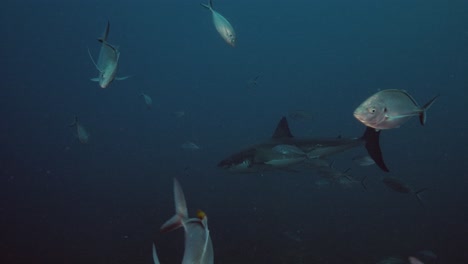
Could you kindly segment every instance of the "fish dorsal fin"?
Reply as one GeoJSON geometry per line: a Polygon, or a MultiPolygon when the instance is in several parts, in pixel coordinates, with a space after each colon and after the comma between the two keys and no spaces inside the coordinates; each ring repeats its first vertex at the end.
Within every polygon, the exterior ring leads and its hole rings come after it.
{"type": "Polygon", "coordinates": [[[98,39],[100,42],[103,41],[107,41],[108,35],[109,35],[110,27],[110,21],[108,21],[106,27],[106,29],[102,37],[98,39]]]}
{"type": "Polygon", "coordinates": [[[288,138],[292,138],[293,136],[290,131],[288,123],[286,117],[282,117],[282,118],[279,122],[272,137],[274,139],[288,138]]]}

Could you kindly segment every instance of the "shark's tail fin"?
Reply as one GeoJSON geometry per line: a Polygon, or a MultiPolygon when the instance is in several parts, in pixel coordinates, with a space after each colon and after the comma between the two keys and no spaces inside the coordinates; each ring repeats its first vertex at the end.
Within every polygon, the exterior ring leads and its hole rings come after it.
{"type": "Polygon", "coordinates": [[[201,3],[202,6],[210,10],[212,10],[213,5],[212,4],[212,0],[209,0],[209,4],[208,5],[206,4],[201,3]]]}
{"type": "Polygon", "coordinates": [[[434,97],[422,107],[422,109],[423,111],[421,112],[419,117],[421,125],[423,125],[424,126],[426,122],[426,118],[427,116],[426,112],[432,105],[439,96],[440,95],[437,95],[434,97]]]}
{"type": "Polygon", "coordinates": [[[160,228],[161,232],[168,232],[176,229],[182,226],[184,221],[188,218],[188,213],[185,199],[184,194],[180,185],[178,181],[174,178],[174,193],[175,207],[176,211],[175,215],[163,224],[160,228]]]}
{"type": "Polygon", "coordinates": [[[374,128],[366,127],[366,129],[362,137],[365,141],[365,146],[370,156],[381,169],[386,172],[389,172],[389,170],[385,164],[383,158],[380,146],[379,139],[380,135],[380,131],[376,131],[374,128]]]}

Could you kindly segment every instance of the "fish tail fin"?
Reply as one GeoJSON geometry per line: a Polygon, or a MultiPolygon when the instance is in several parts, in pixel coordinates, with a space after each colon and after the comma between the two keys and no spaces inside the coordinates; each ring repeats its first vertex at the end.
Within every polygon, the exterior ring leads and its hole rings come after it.
{"type": "Polygon", "coordinates": [[[152,249],[153,263],[156,264],[160,264],[157,253],[156,248],[154,243],[153,242],[152,249]]]}
{"type": "Polygon", "coordinates": [[[380,135],[380,131],[376,131],[374,128],[366,127],[366,129],[362,137],[362,138],[365,142],[365,147],[368,152],[370,156],[374,161],[383,171],[388,172],[389,172],[389,170],[385,164],[380,146],[379,139],[380,135]]]}
{"type": "Polygon", "coordinates": [[[202,6],[210,10],[212,10],[213,5],[212,4],[212,0],[209,0],[209,2],[210,3],[206,4],[201,3],[202,6]]]}
{"type": "Polygon", "coordinates": [[[163,224],[160,228],[161,232],[169,232],[178,228],[182,226],[183,225],[183,221],[188,218],[188,213],[185,199],[184,194],[180,185],[178,181],[174,178],[174,193],[175,207],[176,211],[175,215],[163,224]]]}
{"type": "Polygon", "coordinates": [[[434,97],[422,107],[422,111],[423,110],[420,114],[419,117],[421,125],[425,126],[427,115],[427,111],[432,105],[440,95],[437,95],[434,97]]]}
{"type": "Polygon", "coordinates": [[[76,115],[74,118],[74,121],[68,126],[72,127],[77,125],[78,121],[78,117],[76,115]]]}

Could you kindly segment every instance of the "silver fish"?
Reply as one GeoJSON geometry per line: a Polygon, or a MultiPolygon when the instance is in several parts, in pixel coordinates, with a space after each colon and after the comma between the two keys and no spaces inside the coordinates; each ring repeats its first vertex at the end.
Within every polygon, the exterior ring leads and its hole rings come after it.
{"type": "Polygon", "coordinates": [[[208,228],[207,217],[201,210],[198,214],[198,218],[188,218],[188,213],[184,194],[178,181],[174,178],[174,193],[176,214],[164,224],[162,225],[161,230],[162,232],[166,232],[174,230],[180,227],[183,227],[185,231],[185,249],[182,264],[212,264],[214,260],[213,247],[208,228]]]}
{"type": "Polygon", "coordinates": [[[232,26],[227,19],[213,9],[212,0],[210,0],[208,5],[206,4],[200,4],[204,7],[208,9],[212,12],[213,23],[214,23],[216,29],[220,35],[230,46],[235,47],[236,39],[236,35],[234,30],[232,26]]]}
{"type": "Polygon", "coordinates": [[[89,135],[85,128],[78,122],[78,119],[76,115],[75,118],[74,123],[70,124],[70,127],[76,127],[76,135],[80,143],[84,144],[88,143],[89,139],[89,135]]]}
{"type": "Polygon", "coordinates": [[[152,98],[146,94],[142,93],[140,93],[140,96],[142,96],[148,109],[151,109],[152,103],[152,98]]]}
{"type": "Polygon", "coordinates": [[[188,141],[184,143],[181,146],[182,149],[191,150],[199,150],[200,148],[199,146],[192,142],[188,141]]]}
{"type": "Polygon", "coordinates": [[[120,52],[116,46],[114,46],[107,42],[108,34],[109,36],[110,24],[108,20],[105,32],[102,38],[99,38],[98,41],[102,44],[97,62],[95,62],[88,48],[88,53],[92,61],[96,68],[99,72],[99,77],[90,79],[93,81],[99,82],[100,87],[104,88],[108,87],[110,83],[114,80],[124,80],[129,78],[132,76],[116,77],[120,55],[120,52]]]}
{"type": "Polygon", "coordinates": [[[377,92],[366,100],[354,110],[354,115],[360,122],[369,127],[379,130],[397,128],[414,116],[419,116],[420,122],[423,126],[426,121],[426,111],[428,110],[438,97],[438,95],[433,98],[421,108],[409,93],[403,90],[389,89],[377,92]]]}

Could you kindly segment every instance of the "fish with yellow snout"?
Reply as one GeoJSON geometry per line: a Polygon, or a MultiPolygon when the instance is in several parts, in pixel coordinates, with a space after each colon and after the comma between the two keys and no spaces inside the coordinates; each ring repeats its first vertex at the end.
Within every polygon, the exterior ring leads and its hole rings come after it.
{"type": "MultiPolygon", "coordinates": [[[[196,218],[188,218],[188,213],[184,194],[178,181],[174,178],[174,191],[175,207],[176,211],[175,215],[162,225],[161,232],[168,232],[183,227],[185,232],[185,249],[182,264],[213,264],[214,259],[213,248],[208,227],[208,219],[206,215],[203,211],[199,210],[198,209],[196,218]]],[[[153,245],[153,260],[155,264],[159,264],[158,258],[154,244],[153,245]]]]}

